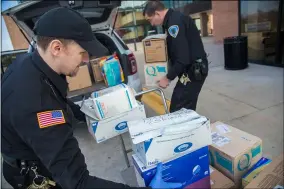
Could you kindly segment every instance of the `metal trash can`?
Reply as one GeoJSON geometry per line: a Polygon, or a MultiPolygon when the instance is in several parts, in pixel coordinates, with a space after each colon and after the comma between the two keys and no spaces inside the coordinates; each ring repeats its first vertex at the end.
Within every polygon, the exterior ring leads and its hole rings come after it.
{"type": "Polygon", "coordinates": [[[245,36],[233,36],[235,37],[230,37],[224,38],[224,54],[225,66],[224,64],[225,69],[230,70],[239,70],[244,69],[248,67],[248,54],[247,41],[247,37],[245,36]]]}

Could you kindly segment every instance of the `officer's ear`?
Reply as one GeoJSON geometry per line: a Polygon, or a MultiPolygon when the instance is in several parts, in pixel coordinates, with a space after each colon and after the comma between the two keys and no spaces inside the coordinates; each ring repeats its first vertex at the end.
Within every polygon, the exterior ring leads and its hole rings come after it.
{"type": "Polygon", "coordinates": [[[64,45],[60,40],[56,39],[54,40],[52,40],[49,45],[49,51],[53,54],[51,55],[57,56],[61,54],[65,47],[64,46],[64,45]]]}
{"type": "Polygon", "coordinates": [[[154,16],[157,15],[157,16],[161,16],[161,12],[157,11],[156,10],[154,16]]]}

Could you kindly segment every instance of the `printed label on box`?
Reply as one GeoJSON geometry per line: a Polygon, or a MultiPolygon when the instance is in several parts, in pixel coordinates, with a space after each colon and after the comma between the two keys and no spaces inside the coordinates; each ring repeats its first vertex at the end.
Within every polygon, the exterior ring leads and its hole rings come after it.
{"type": "Polygon", "coordinates": [[[218,146],[219,147],[225,146],[224,145],[229,143],[231,140],[228,138],[224,136],[222,136],[216,132],[213,132],[212,135],[212,143],[218,146]]]}

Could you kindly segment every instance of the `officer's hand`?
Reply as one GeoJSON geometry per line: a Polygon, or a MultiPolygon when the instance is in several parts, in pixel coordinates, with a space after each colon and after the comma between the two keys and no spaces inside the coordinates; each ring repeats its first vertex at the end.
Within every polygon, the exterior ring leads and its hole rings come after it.
{"type": "Polygon", "coordinates": [[[162,163],[160,163],[157,165],[157,169],[155,177],[153,178],[149,186],[153,188],[154,189],[160,188],[164,189],[177,188],[181,188],[182,186],[182,184],[180,183],[176,183],[164,182],[162,178],[162,163]]]}
{"type": "Polygon", "coordinates": [[[162,78],[162,79],[158,81],[158,85],[162,88],[164,89],[168,87],[170,82],[169,81],[169,80],[166,76],[162,78]]]}

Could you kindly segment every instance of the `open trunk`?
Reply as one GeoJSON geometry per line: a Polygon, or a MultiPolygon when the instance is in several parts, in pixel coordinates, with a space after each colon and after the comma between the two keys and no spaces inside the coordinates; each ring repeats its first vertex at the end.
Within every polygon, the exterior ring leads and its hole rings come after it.
{"type": "MultiPolygon", "coordinates": [[[[127,55],[123,54],[121,54],[117,48],[116,44],[114,42],[108,35],[101,33],[95,33],[96,38],[109,50],[110,54],[110,55],[115,53],[116,51],[118,58],[119,56],[120,63],[122,67],[124,73],[125,79],[124,83],[128,84],[126,83],[128,82],[127,79],[129,74],[126,67],[128,65],[123,65],[128,61],[124,59],[128,58],[127,57],[127,55]]],[[[90,96],[92,92],[97,91],[103,89],[107,87],[104,81],[98,82],[96,82],[92,79],[94,78],[91,66],[89,63],[89,68],[91,76],[92,82],[93,83],[92,86],[82,89],[68,92],[67,97],[71,99],[73,102],[82,100],[84,96],[87,97],[89,97],[90,96]]]]}
{"type": "Polygon", "coordinates": [[[121,6],[121,1],[99,0],[101,1],[78,0],[74,1],[62,0],[54,0],[50,1],[44,0],[39,1],[24,1],[18,5],[7,10],[1,13],[11,17],[22,30],[27,34],[30,40],[34,36],[33,29],[36,22],[39,18],[42,15],[46,12],[54,8],[61,7],[68,7],[73,9],[77,11],[87,19],[91,26],[93,31],[106,30],[113,26],[114,22],[117,12],[117,7],[121,6]]]}

